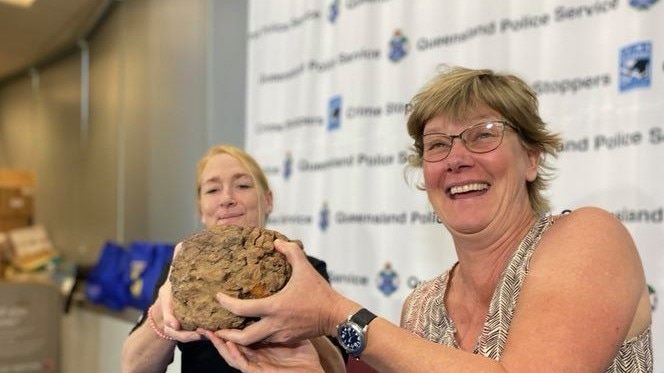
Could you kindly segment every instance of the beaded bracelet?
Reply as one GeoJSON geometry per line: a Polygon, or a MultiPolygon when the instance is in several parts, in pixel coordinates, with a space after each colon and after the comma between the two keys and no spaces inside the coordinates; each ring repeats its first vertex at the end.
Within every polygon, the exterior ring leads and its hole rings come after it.
{"type": "Polygon", "coordinates": [[[153,305],[148,308],[147,316],[148,318],[148,322],[150,326],[157,336],[163,339],[171,341],[175,341],[175,339],[167,335],[161,330],[158,328],[152,314],[152,309],[153,305]]]}

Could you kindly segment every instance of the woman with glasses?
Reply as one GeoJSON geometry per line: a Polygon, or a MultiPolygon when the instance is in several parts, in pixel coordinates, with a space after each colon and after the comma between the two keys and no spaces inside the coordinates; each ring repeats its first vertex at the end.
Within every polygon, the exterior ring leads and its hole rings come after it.
{"type": "Polygon", "coordinates": [[[438,75],[413,98],[407,129],[414,142],[411,165],[423,171],[423,186],[433,208],[452,237],[458,260],[449,270],[417,287],[404,302],[400,327],[374,315],[360,305],[338,294],[313,271],[296,245],[278,241],[275,246],[286,255],[293,266],[293,277],[282,291],[266,299],[241,301],[219,294],[220,304],[237,314],[261,317],[261,321],[243,330],[226,330],[207,335],[227,360],[244,371],[251,372],[285,369],[278,359],[270,359],[270,349],[258,350],[246,347],[255,342],[289,342],[320,335],[336,336],[350,355],[360,358],[381,372],[652,372],[651,313],[649,295],[637,249],[625,227],[609,212],[588,206],[562,215],[551,214],[549,203],[543,193],[551,177],[548,157],[555,156],[562,140],[548,130],[538,113],[538,102],[534,92],[519,78],[486,70],[451,68],[438,75]],[[316,298],[304,302],[299,294],[318,293],[316,298]]]}

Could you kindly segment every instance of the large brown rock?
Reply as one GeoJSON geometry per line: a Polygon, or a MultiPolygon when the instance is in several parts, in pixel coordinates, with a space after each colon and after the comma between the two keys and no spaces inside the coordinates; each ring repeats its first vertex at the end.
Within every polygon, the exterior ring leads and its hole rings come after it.
{"type": "Polygon", "coordinates": [[[215,294],[221,292],[241,299],[260,298],[268,296],[280,290],[290,278],[291,268],[283,255],[275,250],[273,242],[277,239],[288,240],[285,236],[275,231],[253,227],[242,227],[230,225],[223,225],[213,227],[197,233],[183,241],[181,251],[174,259],[170,277],[172,288],[174,313],[184,330],[194,330],[199,327],[213,331],[228,328],[244,328],[251,320],[233,314],[222,307],[215,299],[215,294]]]}

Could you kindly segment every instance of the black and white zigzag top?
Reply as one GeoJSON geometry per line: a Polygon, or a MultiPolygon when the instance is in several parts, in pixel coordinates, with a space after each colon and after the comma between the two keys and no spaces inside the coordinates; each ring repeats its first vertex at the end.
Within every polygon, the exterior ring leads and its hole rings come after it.
{"type": "MultiPolygon", "coordinates": [[[[522,241],[502,274],[492,298],[483,328],[474,350],[475,354],[482,355],[496,360],[500,360],[508,335],[512,318],[520,290],[527,274],[529,261],[543,232],[552,224],[556,217],[546,215],[538,221],[522,241]]],[[[444,299],[451,269],[438,277],[421,284],[407,297],[401,322],[402,327],[428,340],[456,348],[460,348],[455,338],[456,328],[445,308],[444,299]]],[[[613,362],[605,372],[610,373],[623,372],[636,373],[653,371],[651,332],[650,327],[639,335],[623,342],[613,362]]]]}

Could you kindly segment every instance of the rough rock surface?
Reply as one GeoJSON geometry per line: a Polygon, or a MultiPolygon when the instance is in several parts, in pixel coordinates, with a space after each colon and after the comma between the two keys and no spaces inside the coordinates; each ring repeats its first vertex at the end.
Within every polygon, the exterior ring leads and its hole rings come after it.
{"type": "Polygon", "coordinates": [[[228,328],[244,328],[251,320],[233,314],[219,305],[215,298],[215,293],[222,292],[241,299],[266,297],[280,290],[290,278],[291,268],[283,255],[275,250],[273,243],[275,239],[289,240],[285,236],[275,231],[253,227],[242,227],[230,225],[222,225],[213,227],[197,233],[183,241],[181,251],[174,259],[170,277],[172,288],[174,313],[184,330],[194,330],[199,327],[213,331],[228,328]]]}

